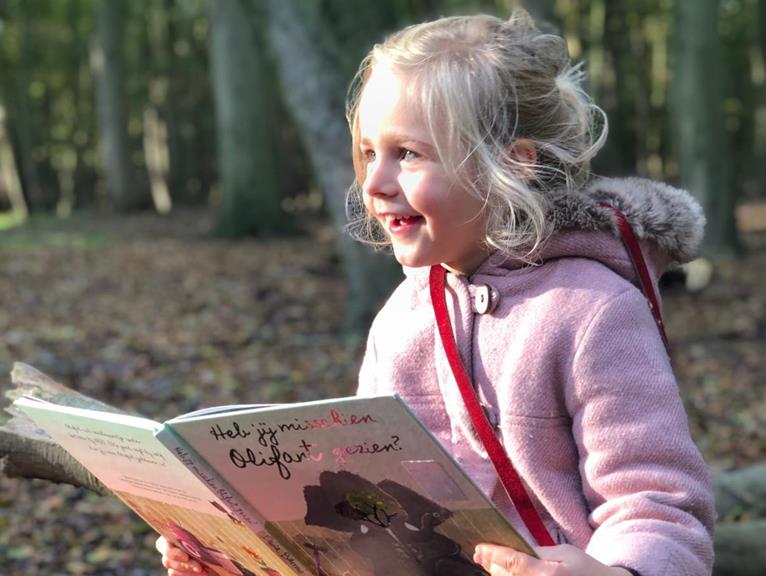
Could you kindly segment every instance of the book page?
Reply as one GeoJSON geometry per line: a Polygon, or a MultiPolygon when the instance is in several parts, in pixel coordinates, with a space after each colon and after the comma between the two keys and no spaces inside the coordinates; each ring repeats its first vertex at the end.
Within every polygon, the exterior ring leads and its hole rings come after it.
{"type": "Polygon", "coordinates": [[[54,404],[21,399],[14,404],[29,416],[49,435],[155,529],[205,565],[210,573],[243,576],[250,574],[269,576],[294,574],[275,554],[250,527],[244,525],[219,498],[209,491],[154,435],[160,425],[153,421],[136,417],[58,406],[54,404]]]}
{"type": "Polygon", "coordinates": [[[154,437],[154,432],[160,425],[151,420],[133,416],[100,412],[91,410],[58,406],[50,403],[27,403],[25,399],[14,404],[28,415],[51,437],[112,490],[150,497],[155,496],[176,504],[207,511],[207,493],[187,471],[154,437]]]}

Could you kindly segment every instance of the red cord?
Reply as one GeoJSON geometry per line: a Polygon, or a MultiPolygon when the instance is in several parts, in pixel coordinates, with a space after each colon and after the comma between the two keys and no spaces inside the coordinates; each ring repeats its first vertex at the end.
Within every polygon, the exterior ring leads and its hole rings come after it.
{"type": "MultiPolygon", "coordinates": [[[[475,390],[466,373],[458,352],[453,334],[445,297],[446,270],[440,265],[431,266],[429,280],[432,303],[441,340],[448,361],[474,428],[483,444],[496,470],[501,481],[525,525],[540,546],[550,546],[555,544],[544,525],[508,455],[498,439],[480,404],[475,390]]],[[[638,277],[640,287],[648,300],[648,304],[668,354],[670,349],[664,327],[658,298],[654,290],[649,272],[638,241],[625,215],[615,207],[601,202],[599,206],[610,209],[614,214],[625,246],[638,277]]]]}
{"type": "Polygon", "coordinates": [[[466,374],[455,343],[445,297],[445,285],[446,271],[441,265],[434,265],[430,271],[430,291],[438,329],[446,355],[465,405],[474,427],[496,469],[502,483],[527,528],[539,545],[550,546],[555,544],[533,504],[517,472],[513,466],[505,450],[498,439],[480,404],[475,391],[466,374]]]}
{"type": "Polygon", "coordinates": [[[670,348],[664,327],[659,300],[653,287],[649,271],[638,241],[625,215],[615,207],[605,203],[599,203],[599,207],[609,208],[615,216],[622,239],[637,275],[641,289],[648,301],[649,307],[654,319],[667,352],[670,356],[670,348]]]}

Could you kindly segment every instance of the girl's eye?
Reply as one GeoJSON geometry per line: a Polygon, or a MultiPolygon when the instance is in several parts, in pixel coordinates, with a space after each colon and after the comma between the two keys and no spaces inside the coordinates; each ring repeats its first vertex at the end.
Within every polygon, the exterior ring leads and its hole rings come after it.
{"type": "Polygon", "coordinates": [[[367,150],[362,150],[362,155],[365,161],[370,162],[374,161],[376,158],[376,154],[373,150],[365,149],[367,150]]]}
{"type": "Polygon", "coordinates": [[[403,148],[400,152],[400,157],[402,160],[409,161],[419,158],[419,154],[409,149],[403,148]]]}

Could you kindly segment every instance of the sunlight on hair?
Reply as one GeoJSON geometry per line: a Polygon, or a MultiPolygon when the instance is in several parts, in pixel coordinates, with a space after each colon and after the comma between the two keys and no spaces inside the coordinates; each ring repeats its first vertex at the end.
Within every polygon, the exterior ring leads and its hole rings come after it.
{"type": "Polygon", "coordinates": [[[387,244],[386,235],[364,209],[361,197],[364,164],[359,152],[358,103],[374,66],[384,63],[408,78],[407,96],[420,111],[430,131],[440,161],[459,185],[482,201],[488,213],[485,243],[511,256],[533,262],[535,250],[550,232],[546,223],[549,192],[563,188],[574,189],[583,185],[590,176],[590,162],[605,142],[608,126],[606,116],[582,88],[585,75],[582,65],[572,65],[564,38],[539,31],[526,11],[516,9],[508,21],[485,15],[450,17],[405,28],[374,47],[361,64],[347,96],[347,116],[352,134],[356,181],[348,193],[349,232],[358,239],[378,246],[387,244]],[[511,151],[517,139],[529,141],[537,152],[534,163],[514,157],[511,151]]]}

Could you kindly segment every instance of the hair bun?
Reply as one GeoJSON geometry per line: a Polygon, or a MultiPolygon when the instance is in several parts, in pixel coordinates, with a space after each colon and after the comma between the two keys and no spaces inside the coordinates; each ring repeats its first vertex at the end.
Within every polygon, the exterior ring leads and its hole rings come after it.
{"type": "Polygon", "coordinates": [[[553,77],[557,76],[570,66],[570,58],[567,45],[565,40],[558,36],[550,34],[541,34],[534,38],[531,45],[540,66],[553,77]]]}
{"type": "Polygon", "coordinates": [[[516,9],[507,21],[503,22],[502,33],[508,39],[511,46],[524,53],[530,60],[530,66],[547,77],[555,78],[570,65],[570,58],[566,41],[558,35],[541,32],[528,12],[523,9],[516,9]]]}

